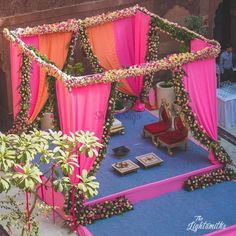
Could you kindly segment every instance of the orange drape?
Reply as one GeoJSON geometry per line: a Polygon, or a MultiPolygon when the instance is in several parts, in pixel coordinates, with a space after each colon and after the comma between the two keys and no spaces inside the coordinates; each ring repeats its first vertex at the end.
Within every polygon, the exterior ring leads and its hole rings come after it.
{"type": "MultiPolygon", "coordinates": [[[[114,26],[112,22],[111,23],[107,23],[100,25],[94,26],[87,29],[88,36],[93,52],[96,56],[97,57],[100,64],[105,70],[116,69],[122,68],[117,57],[116,49],[115,47],[114,26]]],[[[129,85],[125,79],[122,79],[120,82],[125,89],[124,91],[120,90],[122,92],[129,93],[127,94],[132,95],[132,91],[129,85]]]]}
{"type": "MultiPolygon", "coordinates": [[[[72,33],[68,32],[64,33],[56,33],[43,35],[39,35],[39,51],[42,55],[46,55],[48,59],[56,64],[59,69],[62,69],[64,65],[66,58],[68,50],[68,45],[72,35],[72,33]]],[[[40,77],[39,88],[36,105],[31,117],[30,116],[29,123],[32,123],[35,119],[43,107],[48,97],[47,87],[46,74],[44,69],[40,67],[40,77]]]]}

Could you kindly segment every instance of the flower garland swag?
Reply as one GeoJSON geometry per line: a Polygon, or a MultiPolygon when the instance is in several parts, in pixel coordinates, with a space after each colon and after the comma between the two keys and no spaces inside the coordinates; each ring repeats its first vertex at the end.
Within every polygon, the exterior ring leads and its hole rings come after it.
{"type": "Polygon", "coordinates": [[[218,169],[208,173],[204,174],[200,176],[194,176],[185,181],[184,185],[184,189],[188,191],[194,191],[194,190],[202,188],[203,189],[207,187],[211,186],[215,184],[224,182],[225,181],[229,181],[236,178],[236,176],[234,170],[229,168],[224,167],[219,169],[218,169]]]}
{"type": "Polygon", "coordinates": [[[117,89],[116,92],[116,94],[117,98],[125,101],[131,101],[132,103],[133,106],[134,104],[137,99],[137,97],[130,95],[126,94],[122,92],[117,89]]]}
{"type": "Polygon", "coordinates": [[[31,62],[28,57],[24,53],[22,56],[22,64],[20,69],[21,75],[20,80],[21,80],[19,88],[20,99],[19,104],[19,111],[14,122],[12,128],[8,131],[9,135],[11,133],[19,134],[28,130],[29,124],[27,123],[28,117],[28,112],[30,104],[30,98],[31,94],[30,87],[30,80],[31,62]]]}
{"type": "Polygon", "coordinates": [[[62,80],[67,88],[70,89],[74,87],[81,87],[86,86],[98,83],[119,82],[122,78],[140,76],[154,72],[162,70],[172,70],[178,66],[195,61],[215,57],[219,54],[220,50],[220,46],[216,43],[211,45],[213,47],[208,47],[196,52],[192,52],[173,54],[160,60],[144,63],[140,65],[134,65],[127,68],[106,71],[102,73],[100,72],[97,74],[82,76],[70,76],[63,72],[52,63],[47,62],[43,59],[38,57],[33,50],[30,50],[20,39],[15,37],[14,34],[5,29],[4,34],[6,38],[18,46],[20,50],[24,52],[31,60],[35,60],[46,70],[48,74],[58,79],[62,80]]]}
{"type": "Polygon", "coordinates": [[[191,108],[189,104],[189,97],[184,87],[183,80],[185,73],[182,69],[177,69],[177,70],[173,72],[173,81],[176,97],[177,104],[182,108],[181,112],[183,113],[185,120],[187,123],[192,133],[194,138],[200,143],[206,147],[209,151],[212,150],[216,159],[217,160],[222,164],[232,164],[232,160],[228,154],[221,145],[217,142],[211,139],[206,133],[202,126],[200,126],[196,118],[196,115],[193,113],[191,108]]]}
{"type": "MultiPolygon", "coordinates": [[[[83,194],[81,191],[77,191],[74,193],[75,205],[76,203],[75,210],[75,214],[77,221],[76,220],[76,225],[85,225],[94,223],[94,221],[106,218],[109,218],[116,215],[119,215],[133,209],[133,205],[131,204],[129,200],[122,196],[117,198],[113,200],[107,201],[100,203],[97,204],[84,206],[83,201],[84,201],[83,196],[82,198],[83,194]]],[[[68,213],[68,216],[71,212],[72,205],[71,198],[71,190],[66,196],[65,201],[65,205],[64,209],[67,215],[68,213]]],[[[74,222],[68,221],[67,220],[67,224],[72,227],[74,222]]]]}
{"type": "MultiPolygon", "coordinates": [[[[48,85],[47,87],[48,93],[48,98],[46,102],[41,111],[32,125],[34,127],[40,128],[40,122],[46,112],[53,113],[53,128],[56,130],[60,130],[60,124],[58,110],[57,102],[56,89],[56,78],[47,74],[46,77],[48,85]]],[[[65,63],[62,71],[66,70],[66,69],[71,61],[74,54],[75,49],[77,40],[78,40],[78,32],[76,31],[77,32],[73,32],[72,37],[68,46],[68,51],[65,63]]],[[[37,56],[43,60],[49,63],[54,64],[53,62],[47,59],[47,57],[39,53],[34,47],[30,46],[29,47],[30,49],[34,51],[37,56]]]]}
{"type": "MultiPolygon", "coordinates": [[[[96,83],[118,82],[121,78],[139,76],[155,72],[161,70],[169,70],[173,69],[177,66],[194,61],[218,56],[220,51],[220,47],[219,43],[213,40],[210,40],[184,27],[182,27],[175,23],[170,22],[150,12],[142,7],[136,6],[122,10],[87,18],[83,20],[79,20],[76,22],[73,20],[66,22],[62,22],[58,24],[46,25],[31,28],[29,27],[22,29],[17,29],[14,31],[9,31],[8,29],[4,29],[3,33],[6,38],[13,43],[32,60],[35,60],[52,76],[63,81],[68,88],[85,86],[96,83]],[[139,65],[135,65],[130,67],[117,70],[110,70],[103,73],[99,72],[100,74],[89,75],[85,76],[72,76],[68,75],[51,63],[46,62],[40,58],[31,50],[27,46],[19,37],[19,35],[33,35],[39,32],[39,33],[56,32],[65,32],[67,27],[69,31],[73,31],[78,28],[81,24],[86,27],[108,22],[129,16],[134,15],[137,10],[143,11],[146,14],[154,18],[156,26],[160,31],[164,32],[180,42],[188,42],[194,38],[198,38],[207,42],[212,45],[212,46],[193,53],[184,53],[174,54],[161,60],[153,61],[139,65]]],[[[92,50],[91,55],[92,57],[92,50]]]]}
{"type": "MultiPolygon", "coordinates": [[[[110,131],[113,121],[114,117],[113,116],[115,108],[115,103],[117,94],[116,91],[117,86],[117,82],[113,82],[111,86],[110,97],[109,96],[108,106],[106,114],[105,123],[103,129],[103,134],[102,139],[103,147],[99,149],[98,155],[89,173],[89,174],[94,175],[94,174],[99,168],[100,164],[103,159],[106,152],[110,136],[110,131]]],[[[89,43],[88,36],[86,32],[86,29],[82,21],[79,25],[79,31],[81,43],[82,47],[85,52],[88,59],[92,66],[94,71],[97,73],[102,73],[104,70],[100,65],[96,56],[95,56],[89,43]]]]}
{"type": "MultiPolygon", "coordinates": [[[[56,78],[49,76],[47,76],[48,80],[48,92],[49,96],[48,100],[50,104],[49,106],[53,112],[54,117],[53,122],[54,129],[59,130],[60,130],[60,122],[59,118],[57,102],[56,89],[56,78]]],[[[78,31],[74,31],[72,35],[72,37],[68,46],[68,51],[65,63],[63,67],[62,71],[66,71],[71,62],[73,58],[76,46],[78,39],[78,31]]]]}
{"type": "Polygon", "coordinates": [[[104,71],[104,70],[100,65],[97,58],[94,54],[90,45],[87,33],[86,34],[86,29],[84,25],[83,21],[80,20],[79,27],[79,32],[80,38],[79,36],[81,43],[82,47],[86,55],[88,60],[93,68],[93,69],[95,73],[103,73],[104,71]]]}
{"type": "MultiPolygon", "coordinates": [[[[69,215],[71,214],[72,200],[75,204],[75,216],[77,221],[76,224],[80,224],[84,225],[92,222],[99,219],[106,218],[125,212],[133,208],[132,204],[128,200],[123,197],[118,198],[112,201],[108,201],[104,203],[96,204],[92,206],[84,206],[84,197],[81,191],[76,189],[73,193],[72,197],[72,191],[68,191],[65,200],[65,210],[69,215]]],[[[107,111],[106,115],[105,122],[103,129],[103,134],[102,139],[103,147],[99,149],[98,155],[88,175],[91,176],[98,170],[106,152],[107,146],[110,136],[110,131],[113,121],[113,116],[115,107],[117,82],[112,82],[111,88],[107,111]]],[[[89,61],[93,67],[93,70],[98,73],[103,72],[103,69],[98,62],[97,58],[93,53],[89,43],[85,28],[83,24],[79,24],[79,31],[81,43],[82,47],[86,54],[89,61]]],[[[72,226],[76,223],[69,220],[69,225],[72,226]]]]}
{"type": "MultiPolygon", "coordinates": [[[[229,156],[221,146],[213,140],[210,139],[202,128],[197,122],[191,108],[188,104],[188,97],[182,83],[183,72],[174,69],[185,64],[198,60],[202,60],[215,57],[219,54],[220,46],[215,40],[209,40],[204,37],[176,24],[163,19],[156,15],[151,13],[144,8],[136,7],[101,15],[83,20],[73,20],[52,25],[45,25],[33,28],[19,29],[15,31],[10,31],[4,28],[4,34],[6,38],[17,46],[30,61],[36,61],[47,71],[48,75],[60,80],[64,82],[65,86],[69,89],[76,87],[86,86],[98,83],[112,83],[111,90],[102,140],[104,147],[99,149],[99,153],[89,175],[92,175],[98,168],[105,154],[107,145],[109,138],[110,128],[112,124],[116,94],[116,87],[121,78],[140,76],[138,75],[151,75],[160,70],[174,70],[174,77],[173,81],[175,86],[176,93],[179,100],[179,104],[182,108],[186,119],[196,139],[203,144],[207,146],[209,150],[213,149],[216,159],[225,164],[232,162],[229,156]],[[191,39],[198,38],[212,44],[212,46],[193,53],[188,52],[186,53],[173,54],[160,60],[151,59],[152,53],[152,48],[155,42],[150,41],[148,46],[147,63],[117,70],[111,70],[104,72],[90,46],[86,32],[86,27],[99,24],[129,16],[134,15],[137,10],[140,10],[152,17],[153,28],[155,24],[155,33],[157,29],[168,34],[176,40],[187,44],[191,39]],[[41,33],[75,31],[79,31],[82,46],[89,60],[97,74],[86,76],[72,76],[63,72],[45,57],[32,48],[28,47],[19,37],[41,33]]],[[[74,193],[81,199],[75,202],[81,202],[82,206],[74,207],[76,211],[81,214],[86,208],[83,203],[84,199],[83,193],[78,191],[74,193]]],[[[67,205],[73,206],[74,197],[70,195],[67,205]]],[[[104,204],[105,210],[109,208],[104,204]]],[[[84,221],[78,223],[86,224],[84,221]]],[[[24,74],[28,71],[24,69],[24,74]]],[[[29,85],[25,87],[29,90],[29,85]]],[[[91,205],[91,208],[96,207],[91,205]]],[[[88,218],[86,222],[90,221],[88,218]]],[[[148,76],[145,80],[148,80],[148,76]]]]}
{"type": "MultiPolygon", "coordinates": [[[[149,62],[154,60],[158,60],[158,51],[160,42],[159,41],[159,37],[158,28],[156,27],[155,20],[152,16],[149,24],[148,41],[148,46],[146,56],[146,62],[149,62]]],[[[142,89],[140,98],[143,103],[148,95],[150,90],[153,86],[154,78],[154,72],[144,76],[143,83],[143,87],[142,89]]]]}

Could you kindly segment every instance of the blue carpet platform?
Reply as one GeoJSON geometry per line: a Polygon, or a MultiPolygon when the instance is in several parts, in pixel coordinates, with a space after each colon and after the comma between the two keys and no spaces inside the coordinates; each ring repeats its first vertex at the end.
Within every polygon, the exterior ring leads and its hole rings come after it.
{"type": "MultiPolygon", "coordinates": [[[[236,196],[236,182],[226,182],[206,189],[197,190],[193,192],[188,192],[181,190],[174,192],[146,201],[144,201],[134,205],[134,210],[126,213],[121,216],[117,216],[107,219],[98,221],[91,225],[87,226],[88,230],[95,236],[176,236],[195,236],[204,235],[215,230],[198,230],[195,232],[190,230],[191,229],[190,224],[196,220],[195,216],[201,216],[203,222],[214,224],[222,221],[227,227],[236,223],[236,206],[235,202],[236,196]],[[189,225],[189,230],[187,230],[189,225]]],[[[195,222],[200,223],[201,221],[195,222]]]]}
{"type": "Polygon", "coordinates": [[[129,111],[129,112],[116,115],[116,118],[120,120],[125,127],[125,135],[117,134],[112,136],[109,144],[106,157],[102,162],[100,168],[96,174],[97,179],[100,183],[99,194],[96,198],[100,198],[115,193],[142,185],[154,182],[172,177],[186,173],[212,165],[208,160],[208,153],[199,146],[190,141],[188,149],[185,153],[183,146],[174,149],[174,155],[170,158],[165,148],[158,148],[153,145],[150,139],[146,138],[142,138],[143,125],[158,121],[156,116],[146,111],[140,113],[129,111]],[[141,168],[136,172],[123,176],[116,174],[112,168],[112,164],[116,162],[129,159],[136,163],[138,163],[134,157],[152,152],[159,156],[165,162],[160,166],[158,166],[147,169],[143,169],[141,168]],[[130,150],[129,154],[124,157],[114,157],[112,149],[123,145],[127,146],[130,150]]]}

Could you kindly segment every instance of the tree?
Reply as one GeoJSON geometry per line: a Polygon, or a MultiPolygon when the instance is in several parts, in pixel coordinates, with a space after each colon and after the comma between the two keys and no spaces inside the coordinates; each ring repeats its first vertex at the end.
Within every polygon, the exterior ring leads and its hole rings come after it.
{"type": "Polygon", "coordinates": [[[13,224],[22,225],[22,235],[29,234],[29,226],[32,225],[31,235],[38,235],[38,224],[33,215],[36,204],[39,200],[38,191],[41,186],[46,186],[50,183],[54,190],[64,193],[70,191],[72,186],[83,192],[84,196],[88,198],[96,195],[99,184],[94,176],[90,176],[86,170],[82,170],[82,176],[77,176],[80,181],[77,185],[72,185],[69,177],[78,165],[77,154],[85,154],[89,159],[97,154],[97,149],[102,147],[94,133],[90,132],[79,131],[74,134],[66,135],[61,132],[49,131],[49,132],[34,130],[27,133],[23,133],[19,135],[11,134],[6,135],[0,132],[0,171],[3,173],[0,177],[0,193],[7,192],[13,187],[23,191],[27,194],[30,193],[33,197],[31,206],[28,212],[23,212],[13,198],[8,197],[8,201],[0,201],[0,207],[13,211],[12,212],[1,216],[0,221],[4,221],[9,231],[13,224]],[[42,173],[40,166],[48,164],[48,169],[42,173]],[[42,176],[46,178],[42,182],[42,176]]]}

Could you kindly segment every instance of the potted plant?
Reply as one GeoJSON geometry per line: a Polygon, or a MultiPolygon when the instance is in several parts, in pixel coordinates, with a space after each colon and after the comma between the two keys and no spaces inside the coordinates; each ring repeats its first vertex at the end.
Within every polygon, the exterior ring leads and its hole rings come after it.
{"type": "Polygon", "coordinates": [[[120,99],[116,99],[115,106],[115,113],[122,113],[126,111],[126,108],[124,104],[120,99]]]}
{"type": "MultiPolygon", "coordinates": [[[[35,211],[38,206],[44,204],[39,200],[38,192],[42,187],[47,188],[53,188],[55,192],[56,190],[65,194],[71,191],[72,187],[81,192],[83,196],[88,198],[96,195],[99,183],[95,181],[95,177],[88,174],[86,170],[82,170],[81,176],[77,175],[77,177],[81,181],[77,184],[72,184],[69,177],[78,165],[76,154],[85,154],[88,158],[92,158],[94,154],[97,155],[97,149],[102,146],[92,132],[88,132],[78,131],[74,134],[67,136],[60,131],[56,132],[51,131],[47,132],[43,131],[34,130],[29,133],[23,133],[19,135],[11,134],[5,135],[0,132],[0,170],[2,174],[0,176],[0,193],[7,192],[11,189],[17,189],[26,194],[26,203],[19,203],[15,196],[11,196],[7,195],[6,200],[1,197],[0,204],[0,208],[5,209],[4,213],[0,214],[0,223],[10,232],[14,228],[21,229],[21,234],[18,231],[17,235],[34,235],[38,235],[39,227],[35,211]]],[[[43,209],[49,210],[53,207],[45,205],[43,209]]]]}
{"type": "MultiPolygon", "coordinates": [[[[190,16],[185,17],[184,22],[185,26],[189,29],[201,35],[206,36],[208,35],[208,29],[207,22],[202,18],[204,17],[194,15],[190,15],[190,16]]],[[[184,53],[189,51],[189,40],[186,40],[184,43],[180,44],[180,52],[184,53]]]]}
{"type": "Polygon", "coordinates": [[[157,90],[157,103],[159,107],[163,98],[170,104],[172,104],[174,102],[175,98],[175,94],[173,85],[172,80],[172,74],[169,70],[167,74],[167,79],[164,81],[159,82],[156,86],[157,90]]]}

